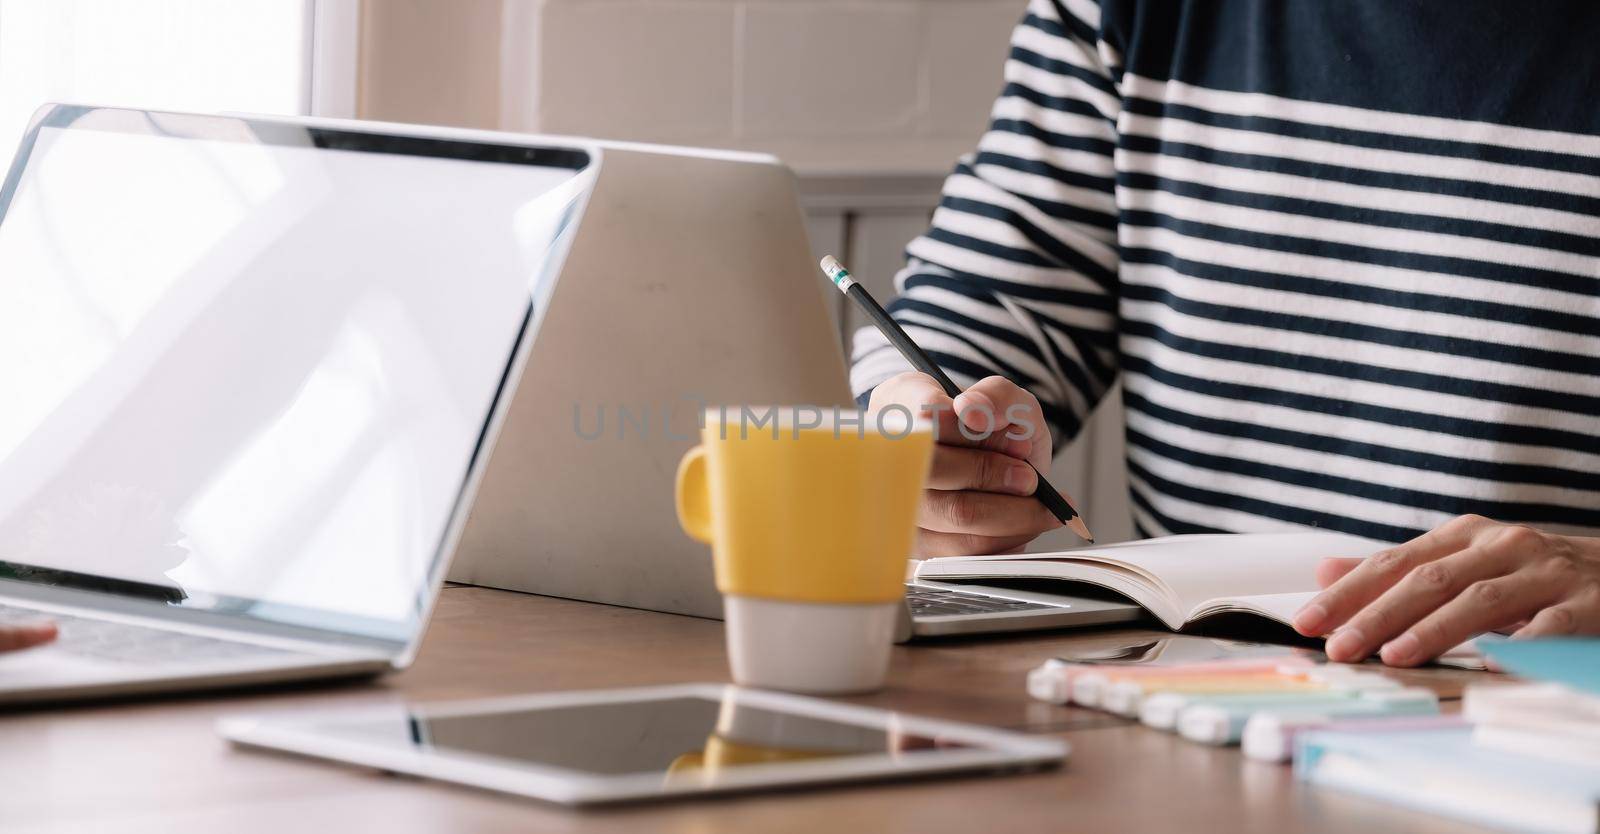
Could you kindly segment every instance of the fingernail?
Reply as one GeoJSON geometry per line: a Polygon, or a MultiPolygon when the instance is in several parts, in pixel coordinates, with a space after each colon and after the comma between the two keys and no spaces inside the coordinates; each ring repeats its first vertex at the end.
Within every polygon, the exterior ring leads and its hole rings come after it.
{"type": "Polygon", "coordinates": [[[967,392],[958,397],[953,406],[959,420],[969,428],[975,431],[992,429],[997,416],[992,402],[984,395],[967,392]]]}
{"type": "Polygon", "coordinates": [[[1030,467],[1022,465],[1008,467],[1004,477],[1004,481],[1006,488],[1019,494],[1024,495],[1031,494],[1034,488],[1034,473],[1030,467]]]}
{"type": "Polygon", "coordinates": [[[1420,642],[1416,636],[1408,632],[1391,641],[1382,648],[1381,655],[1384,661],[1391,664],[1402,664],[1414,661],[1420,650],[1420,642]]]}
{"type": "Polygon", "coordinates": [[[1338,661],[1353,661],[1361,659],[1365,644],[1365,637],[1359,629],[1345,627],[1334,633],[1328,640],[1325,647],[1325,652],[1329,658],[1338,661]]]}
{"type": "Polygon", "coordinates": [[[1328,618],[1328,613],[1324,606],[1314,601],[1305,606],[1294,618],[1293,625],[1300,633],[1307,635],[1319,635],[1328,618]]]}

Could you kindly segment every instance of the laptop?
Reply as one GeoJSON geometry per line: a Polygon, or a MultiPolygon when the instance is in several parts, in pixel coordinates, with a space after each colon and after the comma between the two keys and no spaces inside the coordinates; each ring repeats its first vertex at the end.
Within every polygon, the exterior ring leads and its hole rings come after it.
{"type": "Polygon", "coordinates": [[[0,704],[372,674],[404,667],[414,653],[594,173],[596,157],[587,146],[489,133],[308,120],[227,117],[59,105],[38,112],[0,189],[0,556],[0,621],[55,620],[60,639],[45,647],[0,656],[0,704]]]}
{"type": "MultiPolygon", "coordinates": [[[[757,154],[599,142],[604,159],[520,379],[449,574],[452,581],[704,617],[723,616],[708,550],[682,533],[674,510],[674,476],[679,460],[697,441],[698,421],[707,405],[804,404],[853,407],[837,321],[842,298],[817,271],[792,172],[775,157],[757,154]]],[[[1137,619],[1143,611],[1129,602],[1014,590],[917,582],[909,590],[903,638],[1095,625],[1137,619]]]]}
{"type": "Polygon", "coordinates": [[[904,612],[897,627],[896,642],[903,642],[916,638],[936,638],[1120,624],[1146,619],[1149,615],[1136,604],[1110,594],[1060,594],[1032,589],[1009,588],[916,580],[907,584],[904,612]]]}

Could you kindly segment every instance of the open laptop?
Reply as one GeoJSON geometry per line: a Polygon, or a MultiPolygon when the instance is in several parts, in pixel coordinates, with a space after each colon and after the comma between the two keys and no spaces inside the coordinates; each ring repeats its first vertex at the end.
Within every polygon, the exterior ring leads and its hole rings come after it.
{"type": "Polygon", "coordinates": [[[36,115],[0,194],[0,621],[55,619],[61,636],[50,646],[0,656],[0,702],[8,703],[383,672],[407,664],[415,651],[477,482],[594,173],[590,148],[487,133],[347,123],[205,116],[53,105],[36,115]]]}
{"type": "Polygon", "coordinates": [[[1135,603],[1108,595],[1084,595],[1060,594],[1030,589],[1018,589],[917,580],[907,583],[905,611],[897,628],[896,642],[919,638],[948,637],[1128,623],[1146,618],[1148,614],[1135,603]]]}
{"type": "MultiPolygon", "coordinates": [[[[697,442],[697,423],[706,405],[808,404],[853,406],[836,318],[841,297],[817,272],[791,171],[774,157],[755,154],[605,143],[598,175],[512,402],[448,577],[453,581],[706,617],[722,616],[708,549],[681,532],[674,508],[674,472],[684,453],[697,442]]],[[[1136,619],[1143,611],[1130,603],[1043,593],[920,583],[910,587],[902,637],[965,634],[1099,624],[1136,619]]]]}

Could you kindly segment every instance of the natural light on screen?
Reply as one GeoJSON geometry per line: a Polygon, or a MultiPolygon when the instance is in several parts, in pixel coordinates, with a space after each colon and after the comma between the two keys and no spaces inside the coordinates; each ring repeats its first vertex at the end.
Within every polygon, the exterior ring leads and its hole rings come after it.
{"type": "Polygon", "coordinates": [[[19,566],[118,578],[181,591],[189,600],[223,597],[270,603],[305,613],[273,615],[319,625],[315,611],[397,625],[413,616],[548,255],[582,181],[568,168],[314,148],[298,129],[275,131],[289,143],[256,143],[242,121],[208,119],[208,139],[170,138],[173,119],[121,111],[118,123],[148,124],[146,133],[45,126],[0,227],[0,385],[9,400],[0,411],[0,560],[19,566]]]}
{"type": "Polygon", "coordinates": [[[9,159],[33,111],[49,101],[211,112],[305,114],[309,87],[309,4],[303,0],[0,0],[0,158],[9,159]]]}

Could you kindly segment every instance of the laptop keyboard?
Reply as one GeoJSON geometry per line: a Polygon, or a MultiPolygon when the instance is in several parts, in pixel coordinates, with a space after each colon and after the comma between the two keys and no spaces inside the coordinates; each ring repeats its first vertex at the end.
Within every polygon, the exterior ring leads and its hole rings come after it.
{"type": "Polygon", "coordinates": [[[0,604],[0,624],[51,621],[58,625],[58,637],[54,644],[58,649],[80,657],[127,663],[169,663],[247,658],[288,654],[286,651],[244,643],[109,621],[93,619],[0,604]]]}
{"type": "Polygon", "coordinates": [[[906,598],[912,617],[1004,613],[1022,611],[1052,609],[1050,605],[1001,598],[979,594],[920,586],[908,585],[906,589],[906,598]]]}

